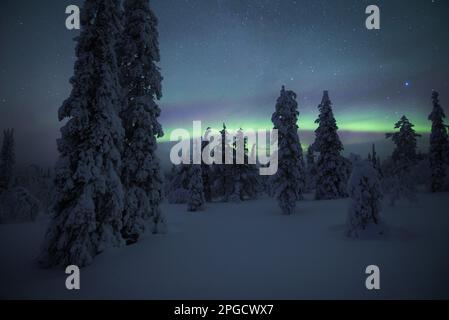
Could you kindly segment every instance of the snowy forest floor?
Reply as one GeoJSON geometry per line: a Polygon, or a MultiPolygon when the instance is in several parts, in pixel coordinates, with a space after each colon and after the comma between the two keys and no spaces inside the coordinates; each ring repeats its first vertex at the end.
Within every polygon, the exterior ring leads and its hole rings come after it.
{"type": "Polygon", "coordinates": [[[210,203],[204,212],[188,213],[184,205],[162,205],[169,224],[169,232],[164,235],[148,235],[135,245],[106,252],[97,257],[92,265],[81,270],[81,291],[68,291],[65,287],[66,274],[60,269],[39,269],[36,260],[47,223],[45,218],[34,223],[0,225],[0,298],[83,299],[341,299],[384,299],[449,298],[449,194],[422,194],[417,203],[401,202],[394,207],[384,205],[383,215],[390,229],[389,237],[382,240],[347,240],[343,234],[349,200],[311,201],[312,195],[308,195],[305,201],[298,202],[296,214],[289,216],[282,215],[275,201],[269,198],[240,204],[224,203],[210,203]],[[372,264],[380,266],[381,290],[368,291],[365,287],[365,268],[372,264]]]}

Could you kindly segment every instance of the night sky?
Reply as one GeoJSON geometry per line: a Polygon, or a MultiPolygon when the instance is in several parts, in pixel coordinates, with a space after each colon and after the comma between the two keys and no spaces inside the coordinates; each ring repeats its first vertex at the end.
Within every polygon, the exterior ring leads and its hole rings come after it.
{"type": "MultiPolygon", "coordinates": [[[[224,120],[230,128],[271,129],[270,119],[282,84],[299,94],[301,140],[306,145],[312,141],[317,109],[323,90],[329,90],[344,143],[348,145],[382,140],[385,132],[390,131],[402,114],[406,114],[421,132],[428,132],[430,124],[426,119],[431,110],[430,98],[432,89],[440,91],[442,105],[449,111],[449,1],[435,0],[406,1],[316,0],[152,0],[151,5],[159,19],[160,42],[164,95],[160,103],[163,114],[160,120],[167,134],[163,141],[167,140],[173,128],[191,128],[193,120],[202,120],[204,125],[218,127],[224,120]],[[365,28],[365,8],[371,3],[381,8],[381,31],[370,31],[365,28]]],[[[15,127],[18,163],[52,165],[57,155],[55,143],[61,124],[57,119],[57,110],[70,91],[69,79],[73,73],[75,38],[78,32],[65,29],[65,7],[71,4],[81,5],[82,1],[68,0],[0,0],[0,129],[15,127]]]]}

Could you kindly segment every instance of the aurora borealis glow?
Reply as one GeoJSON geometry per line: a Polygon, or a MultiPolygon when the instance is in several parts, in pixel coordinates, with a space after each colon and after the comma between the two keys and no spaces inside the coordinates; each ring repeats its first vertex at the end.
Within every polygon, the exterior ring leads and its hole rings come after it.
{"type": "MultiPolygon", "coordinates": [[[[449,114],[449,61],[446,56],[449,51],[449,2],[441,0],[388,1],[326,0],[151,0],[151,5],[159,19],[161,67],[164,78],[161,122],[167,135],[160,142],[167,141],[173,128],[191,129],[193,120],[201,120],[204,126],[219,128],[224,121],[230,129],[271,129],[270,119],[282,84],[299,95],[301,141],[306,145],[311,142],[323,90],[329,90],[343,141],[346,145],[383,139],[383,133],[393,131],[394,123],[405,113],[420,132],[428,132],[430,127],[427,117],[431,109],[431,90],[440,91],[442,105],[449,114]],[[365,28],[365,7],[374,3],[381,8],[381,31],[370,31],[365,28]]],[[[61,125],[57,120],[57,110],[70,91],[69,79],[72,75],[76,32],[64,29],[65,7],[71,4],[81,5],[81,0],[45,1],[3,0],[0,12],[0,128],[15,126],[17,134],[18,158],[25,162],[53,162],[56,156],[55,142],[61,125]]]]}

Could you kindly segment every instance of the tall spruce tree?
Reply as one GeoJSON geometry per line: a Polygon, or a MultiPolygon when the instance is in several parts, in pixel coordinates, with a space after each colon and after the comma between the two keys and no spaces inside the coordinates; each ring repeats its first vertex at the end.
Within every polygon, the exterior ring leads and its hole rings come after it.
{"type": "Polygon", "coordinates": [[[162,198],[162,176],[158,159],[156,155],[157,139],[164,135],[161,125],[158,121],[161,111],[155,100],[159,100],[162,96],[162,77],[157,64],[160,60],[158,44],[157,18],[151,10],[148,0],[124,0],[124,31],[121,38],[120,53],[121,84],[124,90],[124,107],[121,113],[125,134],[125,141],[122,159],[123,163],[122,179],[125,190],[125,203],[122,234],[128,243],[133,243],[147,230],[157,233],[164,222],[159,206],[162,198]]]}
{"type": "Polygon", "coordinates": [[[169,203],[174,204],[183,204],[188,202],[188,193],[189,177],[188,173],[189,165],[185,164],[181,164],[179,165],[173,165],[171,171],[170,175],[170,179],[168,189],[168,195],[167,193],[169,203]]]}
{"type": "MultiPolygon", "coordinates": [[[[203,184],[204,195],[206,202],[211,202],[212,200],[211,176],[212,174],[212,165],[205,163],[202,158],[201,164],[201,168],[203,184]]],[[[205,133],[204,138],[201,143],[201,151],[203,152],[208,145],[209,145],[210,141],[209,140],[208,141],[211,128],[209,127],[208,127],[205,133]]]]}
{"type": "Polygon", "coordinates": [[[59,109],[59,120],[69,119],[61,130],[62,137],[58,140],[59,160],[55,169],[56,199],[53,218],[47,231],[40,261],[45,266],[64,266],[73,264],[81,267],[90,264],[96,255],[109,247],[123,245],[122,235],[123,190],[120,178],[122,145],[124,132],[118,113],[120,108],[120,89],[117,61],[115,51],[119,17],[119,9],[116,1],[110,0],[97,1],[87,0],[81,12],[82,31],[77,40],[75,71],[71,81],[73,88],[70,96],[59,109]]]}
{"type": "Polygon", "coordinates": [[[369,161],[375,169],[379,172],[380,176],[382,175],[381,172],[381,164],[380,159],[377,154],[375,144],[372,144],[372,151],[373,152],[369,153],[368,159],[369,161]]]}
{"type": "Polygon", "coordinates": [[[225,123],[223,123],[223,129],[220,131],[221,135],[221,148],[219,147],[216,148],[217,153],[216,157],[220,159],[221,157],[221,164],[214,164],[213,167],[213,194],[218,197],[225,202],[229,201],[233,192],[234,188],[233,166],[234,162],[234,150],[232,147],[232,142],[230,138],[230,135],[225,123]],[[228,159],[228,163],[226,163],[226,159],[228,159]]]}
{"type": "Polygon", "coordinates": [[[393,160],[397,165],[396,171],[408,171],[411,167],[417,160],[417,138],[421,136],[413,129],[414,126],[405,115],[395,124],[395,129],[399,129],[399,131],[394,133],[387,133],[386,138],[392,140],[396,147],[393,152],[392,157],[393,160]]]}
{"type": "Polygon", "coordinates": [[[303,179],[304,171],[302,171],[302,152],[298,134],[298,125],[297,125],[299,113],[296,93],[292,91],[286,91],[284,86],[283,86],[276,104],[275,111],[272,116],[272,121],[274,128],[278,130],[278,172],[270,178],[273,195],[277,198],[280,207],[284,214],[292,214],[295,209],[297,200],[301,198],[301,188],[303,179]]]}
{"type": "Polygon", "coordinates": [[[2,147],[0,154],[0,194],[10,188],[13,178],[13,171],[15,162],[14,139],[14,129],[8,129],[4,131],[2,147]]]}
{"type": "Polygon", "coordinates": [[[417,163],[417,138],[421,136],[413,129],[414,125],[410,122],[406,116],[402,116],[400,120],[395,125],[395,129],[399,129],[399,131],[392,133],[387,133],[386,138],[392,140],[396,147],[395,148],[392,155],[392,164],[387,185],[387,191],[390,195],[390,199],[392,206],[400,197],[405,197],[411,200],[415,200],[415,183],[412,176],[412,167],[417,163]]]}
{"type": "Polygon", "coordinates": [[[369,155],[369,161],[372,163],[373,167],[376,167],[377,163],[377,154],[375,148],[375,144],[372,144],[372,151],[369,155]]]}
{"type": "Polygon", "coordinates": [[[445,113],[439,102],[439,93],[435,91],[432,94],[433,109],[428,118],[432,123],[432,126],[430,138],[430,149],[429,153],[431,173],[431,192],[439,192],[444,190],[446,175],[446,166],[449,160],[449,143],[447,127],[444,123],[445,113]]]}
{"type": "Polygon", "coordinates": [[[307,150],[306,160],[307,164],[306,185],[306,189],[309,191],[315,189],[316,185],[316,168],[314,151],[312,146],[309,146],[307,150]]]}
{"type": "Polygon", "coordinates": [[[258,172],[257,165],[249,163],[248,146],[248,139],[244,135],[243,129],[239,129],[236,134],[234,144],[235,154],[233,168],[232,166],[234,179],[233,192],[230,199],[235,202],[251,199],[256,199],[259,186],[258,172]],[[243,163],[238,163],[237,159],[243,160],[243,163]]]}
{"type": "Polygon", "coordinates": [[[199,210],[203,208],[205,202],[202,177],[201,169],[201,165],[193,165],[188,165],[188,173],[189,181],[188,192],[189,196],[188,203],[188,210],[193,212],[199,210]]]}
{"type": "Polygon", "coordinates": [[[299,128],[297,132],[298,137],[299,147],[299,157],[300,159],[299,164],[300,178],[299,182],[300,192],[299,196],[296,200],[302,200],[304,199],[303,194],[306,192],[307,188],[307,184],[306,186],[307,180],[307,172],[306,163],[302,146],[299,135],[299,128]]]}
{"type": "Polygon", "coordinates": [[[329,97],[328,91],[324,91],[322,101],[319,107],[320,114],[316,122],[319,125],[315,132],[316,134],[316,139],[313,145],[313,149],[319,153],[319,157],[316,166],[317,175],[316,184],[316,190],[315,199],[320,200],[335,199],[347,196],[346,188],[348,178],[347,169],[347,165],[340,153],[344,149],[337,132],[338,128],[332,109],[332,103],[329,97]]]}

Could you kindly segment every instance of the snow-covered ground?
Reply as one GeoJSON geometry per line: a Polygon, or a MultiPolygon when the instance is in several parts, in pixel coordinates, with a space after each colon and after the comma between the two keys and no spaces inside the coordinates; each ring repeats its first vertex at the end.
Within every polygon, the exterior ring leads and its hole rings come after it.
{"type": "Polygon", "coordinates": [[[274,299],[353,298],[358,299],[449,298],[449,193],[435,195],[420,194],[418,203],[401,202],[395,207],[384,206],[383,215],[390,228],[389,238],[382,240],[349,240],[344,238],[343,232],[349,200],[319,201],[306,200],[298,203],[295,216],[282,216],[275,200],[266,199],[238,204],[209,203],[203,212],[189,213],[184,205],[162,205],[170,226],[168,235],[149,235],[134,246],[108,251],[97,257],[93,265],[81,270],[81,291],[69,291],[65,289],[65,272],[59,269],[45,270],[38,267],[36,259],[46,226],[46,220],[26,224],[0,225],[0,298],[38,298],[87,299],[91,298],[150,299],[274,299]],[[368,291],[365,287],[365,268],[372,264],[379,265],[381,273],[381,291],[368,291]]]}

